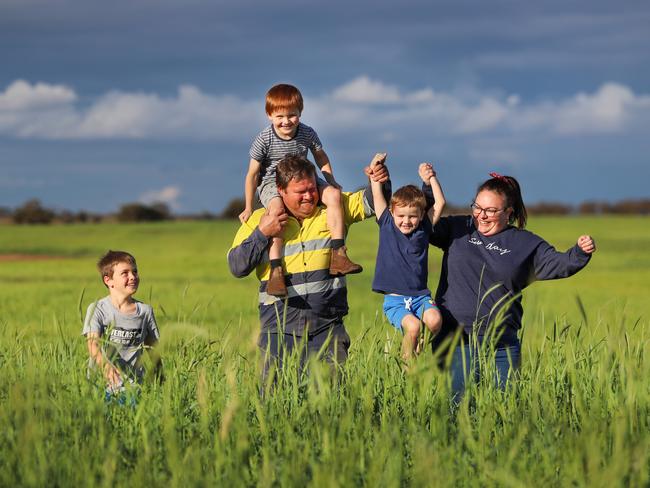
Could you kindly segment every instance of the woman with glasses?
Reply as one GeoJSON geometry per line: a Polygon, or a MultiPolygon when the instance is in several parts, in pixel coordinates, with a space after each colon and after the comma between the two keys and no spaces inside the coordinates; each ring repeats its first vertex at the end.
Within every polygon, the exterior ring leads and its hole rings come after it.
{"type": "MultiPolygon", "coordinates": [[[[435,299],[443,318],[442,332],[436,337],[436,348],[443,339],[461,338],[451,357],[452,387],[455,393],[463,392],[467,381],[479,381],[482,371],[493,373],[496,386],[503,389],[510,374],[518,369],[520,362],[520,343],[517,333],[521,326],[523,311],[521,300],[522,290],[534,281],[569,277],[585,267],[596,248],[594,240],[588,235],[581,235],[575,245],[565,252],[560,252],[540,237],[524,229],[527,215],[519,184],[514,177],[490,173],[491,177],[479,186],[471,206],[471,215],[443,217],[435,226],[429,242],[444,251],[439,284],[435,299]],[[478,358],[482,351],[488,354],[490,365],[487,371],[478,358]]],[[[425,193],[431,199],[430,187],[424,186],[425,193]]],[[[423,180],[428,181],[427,174],[422,174],[423,180]]]]}

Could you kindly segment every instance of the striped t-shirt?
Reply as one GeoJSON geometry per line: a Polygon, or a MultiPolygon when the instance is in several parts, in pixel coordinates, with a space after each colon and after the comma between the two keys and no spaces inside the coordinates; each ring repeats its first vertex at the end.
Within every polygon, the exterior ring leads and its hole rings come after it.
{"type": "Polygon", "coordinates": [[[300,122],[293,138],[286,140],[279,137],[276,133],[272,125],[270,125],[260,132],[253,142],[249,153],[251,158],[257,160],[261,165],[259,184],[266,180],[270,180],[275,183],[276,166],[280,160],[289,155],[296,155],[307,158],[308,149],[313,153],[322,150],[322,145],[317,134],[314,129],[300,122]]]}

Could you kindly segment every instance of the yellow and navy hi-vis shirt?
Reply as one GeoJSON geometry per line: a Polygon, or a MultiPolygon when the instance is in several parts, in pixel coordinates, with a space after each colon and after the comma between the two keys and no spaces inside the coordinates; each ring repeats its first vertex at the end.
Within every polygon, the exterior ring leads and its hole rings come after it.
{"type": "MultiPolygon", "coordinates": [[[[326,222],[327,209],[319,206],[312,216],[304,219],[301,225],[293,216],[289,218],[283,234],[284,239],[283,268],[288,291],[285,310],[284,300],[267,294],[266,289],[270,271],[268,252],[269,239],[259,231],[258,224],[266,209],[258,209],[239,230],[228,253],[228,261],[231,272],[237,277],[247,276],[254,268],[260,281],[259,304],[261,327],[263,331],[282,331],[300,336],[315,333],[340,322],[348,311],[346,281],[344,277],[334,277],[329,274],[331,247],[331,235],[326,222]]],[[[354,193],[342,193],[342,202],[346,227],[373,215],[371,191],[367,188],[354,193]]]]}

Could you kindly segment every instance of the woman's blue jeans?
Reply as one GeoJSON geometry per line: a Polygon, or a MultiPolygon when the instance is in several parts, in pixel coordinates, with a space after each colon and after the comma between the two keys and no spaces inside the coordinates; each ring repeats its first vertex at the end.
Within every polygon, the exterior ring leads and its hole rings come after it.
{"type": "Polygon", "coordinates": [[[520,366],[521,344],[504,347],[498,347],[491,351],[487,348],[480,350],[480,345],[466,344],[459,344],[453,354],[450,366],[453,396],[457,397],[465,391],[466,385],[470,382],[478,382],[485,379],[485,374],[493,375],[494,386],[501,390],[505,390],[508,381],[512,381],[520,366]]]}

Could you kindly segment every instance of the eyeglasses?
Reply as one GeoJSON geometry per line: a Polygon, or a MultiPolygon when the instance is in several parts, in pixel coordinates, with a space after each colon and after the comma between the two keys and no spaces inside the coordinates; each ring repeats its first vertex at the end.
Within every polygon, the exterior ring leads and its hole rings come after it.
{"type": "Polygon", "coordinates": [[[497,214],[506,210],[505,208],[500,209],[492,207],[487,208],[483,208],[478,205],[474,202],[470,206],[473,214],[477,216],[483,213],[489,218],[493,217],[497,214]]]}

